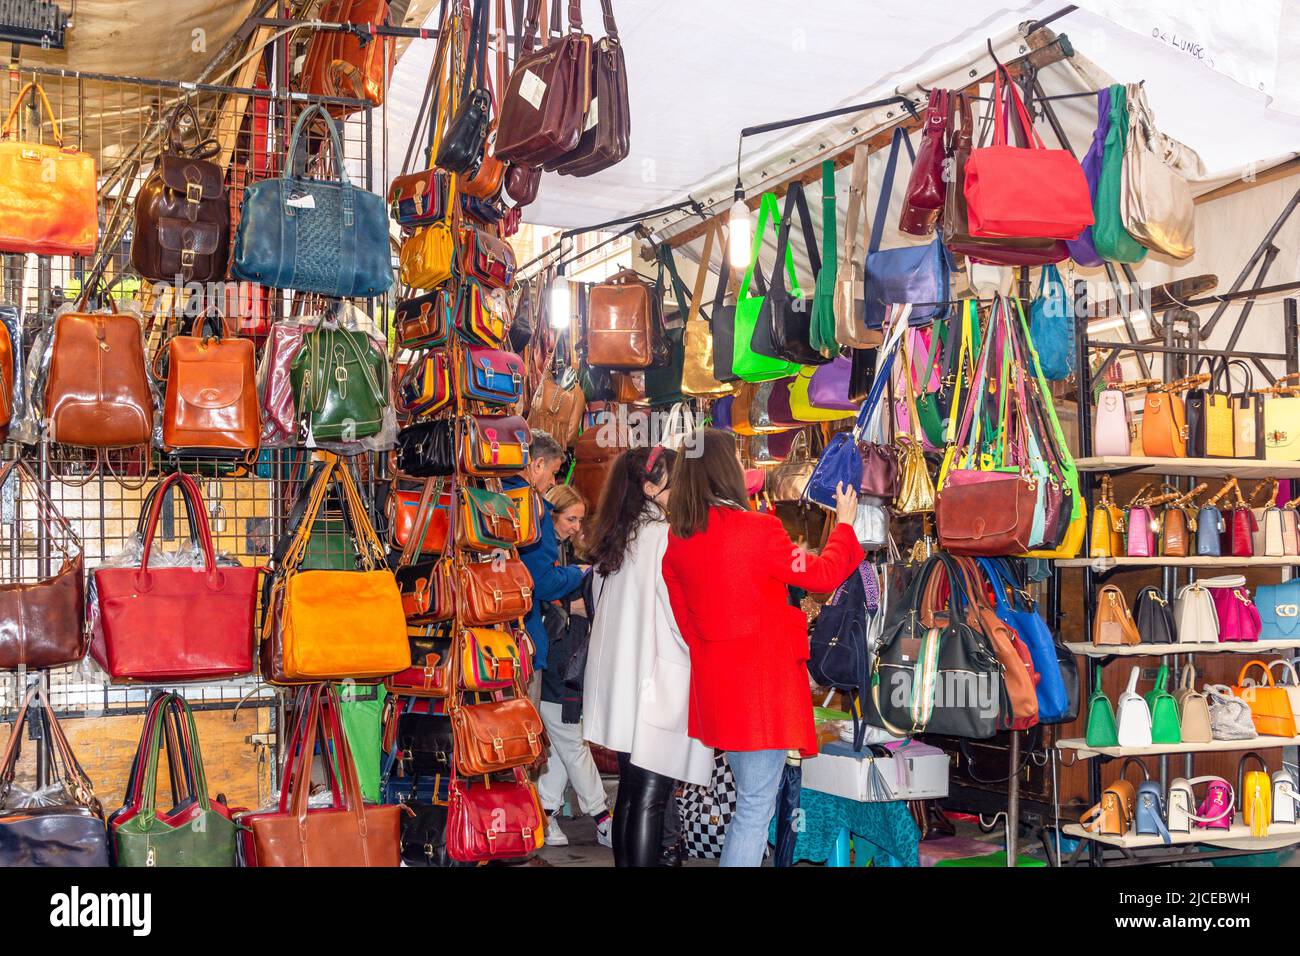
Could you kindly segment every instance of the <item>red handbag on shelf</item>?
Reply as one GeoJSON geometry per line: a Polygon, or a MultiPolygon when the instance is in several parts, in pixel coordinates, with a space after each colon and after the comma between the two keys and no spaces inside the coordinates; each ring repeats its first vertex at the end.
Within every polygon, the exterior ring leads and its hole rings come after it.
{"type": "Polygon", "coordinates": [[[1038,135],[1006,68],[1000,64],[995,74],[995,134],[992,146],[974,149],[966,165],[964,189],[971,235],[978,237],[1006,237],[1076,239],[1084,228],[1094,223],[1090,193],[1081,165],[1067,149],[1048,149],[1038,135]],[[1004,78],[1028,146],[1020,148],[1008,144],[1008,109],[1003,97],[1004,78]]]}
{"type": "Polygon", "coordinates": [[[93,574],[98,612],[89,653],[116,682],[173,682],[223,679],[249,674],[253,668],[254,621],[258,582],[262,568],[217,566],[206,510],[197,482],[187,474],[173,473],[162,480],[153,493],[143,534],[144,545],[140,568],[98,568],[93,574]],[[167,488],[179,487],[197,532],[204,562],[203,567],[148,567],[153,540],[167,488]]]}
{"type": "Polygon", "coordinates": [[[449,787],[449,806],[445,835],[448,856],[459,862],[476,862],[521,858],[543,846],[545,826],[536,790],[517,767],[510,782],[467,780],[453,774],[449,787]]]}

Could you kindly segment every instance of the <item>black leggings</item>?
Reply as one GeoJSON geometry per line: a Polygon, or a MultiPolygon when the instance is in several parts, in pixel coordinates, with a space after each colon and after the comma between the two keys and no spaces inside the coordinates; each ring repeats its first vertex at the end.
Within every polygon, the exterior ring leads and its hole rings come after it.
{"type": "Polygon", "coordinates": [[[612,840],[616,867],[656,867],[660,861],[665,807],[672,794],[675,783],[673,779],[633,765],[629,754],[619,752],[618,756],[619,770],[619,782],[612,824],[612,840]]]}

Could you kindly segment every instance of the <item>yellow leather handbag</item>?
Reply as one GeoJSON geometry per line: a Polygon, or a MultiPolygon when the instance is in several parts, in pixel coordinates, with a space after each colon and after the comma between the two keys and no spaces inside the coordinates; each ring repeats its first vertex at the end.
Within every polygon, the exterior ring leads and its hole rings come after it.
{"type": "MultiPolygon", "coordinates": [[[[1300,460],[1300,394],[1293,388],[1282,387],[1266,398],[1263,405],[1264,447],[1266,460],[1293,461],[1300,460]]],[[[1278,380],[1295,379],[1294,375],[1278,380]]]]}
{"type": "Polygon", "coordinates": [[[513,500],[518,513],[518,538],[517,547],[527,547],[539,541],[543,506],[540,495],[528,484],[518,488],[505,489],[503,493],[513,500]]]}
{"type": "Polygon", "coordinates": [[[1100,494],[1093,511],[1091,529],[1089,553],[1091,557],[1112,557],[1124,555],[1124,513],[1114,502],[1112,478],[1108,475],[1103,475],[1101,482],[1100,494]]]}
{"type": "Polygon", "coordinates": [[[1269,824],[1272,819],[1272,782],[1268,766],[1260,755],[1252,751],[1245,754],[1240,758],[1237,791],[1241,804],[1243,820],[1250,830],[1252,836],[1262,837],[1267,835],[1269,824]],[[1263,770],[1245,771],[1247,764],[1252,758],[1263,770]]]}
{"type": "Polygon", "coordinates": [[[721,223],[717,222],[705,233],[704,246],[692,293],[691,301],[683,333],[683,360],[681,390],[683,394],[695,397],[715,397],[731,393],[732,389],[729,384],[718,381],[713,375],[713,355],[714,341],[710,323],[699,317],[705,279],[709,274],[709,264],[715,234],[721,230],[721,223]]]}
{"type": "MultiPolygon", "coordinates": [[[[818,366],[801,366],[793,379],[788,381],[790,410],[794,417],[802,422],[838,421],[854,417],[857,410],[828,409],[812,405],[809,396],[809,384],[818,366]]],[[[776,387],[786,387],[787,380],[779,380],[776,387]]]]}
{"type": "Polygon", "coordinates": [[[454,232],[450,221],[442,220],[417,229],[402,241],[399,253],[400,277],[403,284],[413,289],[434,290],[452,277],[454,256],[454,232]]]}
{"type": "Polygon", "coordinates": [[[521,685],[530,677],[530,668],[511,630],[485,627],[461,628],[459,639],[461,688],[466,691],[483,692],[507,689],[518,679],[521,685]]]}
{"type": "Polygon", "coordinates": [[[262,677],[274,684],[290,684],[333,680],[382,678],[412,666],[401,595],[394,574],[385,567],[385,554],[348,466],[336,456],[328,454],[308,487],[308,503],[283,557],[277,563],[272,587],[270,611],[266,614],[262,644],[262,677]],[[331,486],[337,486],[360,557],[361,571],[298,570],[306,552],[309,535],[331,486]]]}

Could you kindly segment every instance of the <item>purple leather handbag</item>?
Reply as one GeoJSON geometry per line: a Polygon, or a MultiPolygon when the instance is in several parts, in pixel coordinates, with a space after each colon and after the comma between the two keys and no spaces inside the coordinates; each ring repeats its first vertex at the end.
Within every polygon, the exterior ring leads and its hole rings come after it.
{"type": "MultiPolygon", "coordinates": [[[[1081,164],[1091,197],[1095,198],[1097,183],[1100,176],[1106,138],[1109,132],[1111,97],[1109,87],[1103,87],[1098,93],[1098,121],[1091,144],[1081,164]]],[[[1087,226],[1076,240],[1067,240],[1066,244],[1072,259],[1079,265],[1092,267],[1101,265],[1103,260],[1096,250],[1092,241],[1092,226],[1087,226]]]]}
{"type": "MultiPolygon", "coordinates": [[[[793,428],[797,428],[807,424],[796,419],[793,414],[790,403],[790,386],[796,380],[793,376],[774,381],[767,404],[767,414],[772,425],[793,428]]],[[[816,381],[816,374],[813,374],[809,387],[811,396],[812,381],[816,381]]],[[[826,368],[831,366],[822,366],[826,368]]]]}
{"type": "Polygon", "coordinates": [[[834,410],[856,411],[860,403],[850,399],[850,385],[852,362],[850,358],[843,356],[838,356],[829,363],[819,367],[811,376],[808,385],[808,393],[809,403],[815,407],[834,410]]]}
{"type": "Polygon", "coordinates": [[[726,395],[715,401],[712,407],[712,427],[724,430],[731,430],[731,411],[734,400],[734,395],[726,395]]]}

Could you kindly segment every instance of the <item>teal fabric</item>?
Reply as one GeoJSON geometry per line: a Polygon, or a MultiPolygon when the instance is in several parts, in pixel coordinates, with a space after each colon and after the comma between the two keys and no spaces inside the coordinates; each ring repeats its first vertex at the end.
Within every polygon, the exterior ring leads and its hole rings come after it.
{"type": "MultiPolygon", "coordinates": [[[[831,857],[840,829],[847,828],[853,836],[859,860],[864,850],[874,849],[873,860],[875,866],[919,867],[919,832],[903,801],[872,803],[860,802],[805,788],[801,791],[800,808],[803,812],[804,826],[798,829],[794,851],[794,860],[824,863],[831,857]]],[[[775,817],[769,831],[769,842],[775,843],[775,817]]]]}

